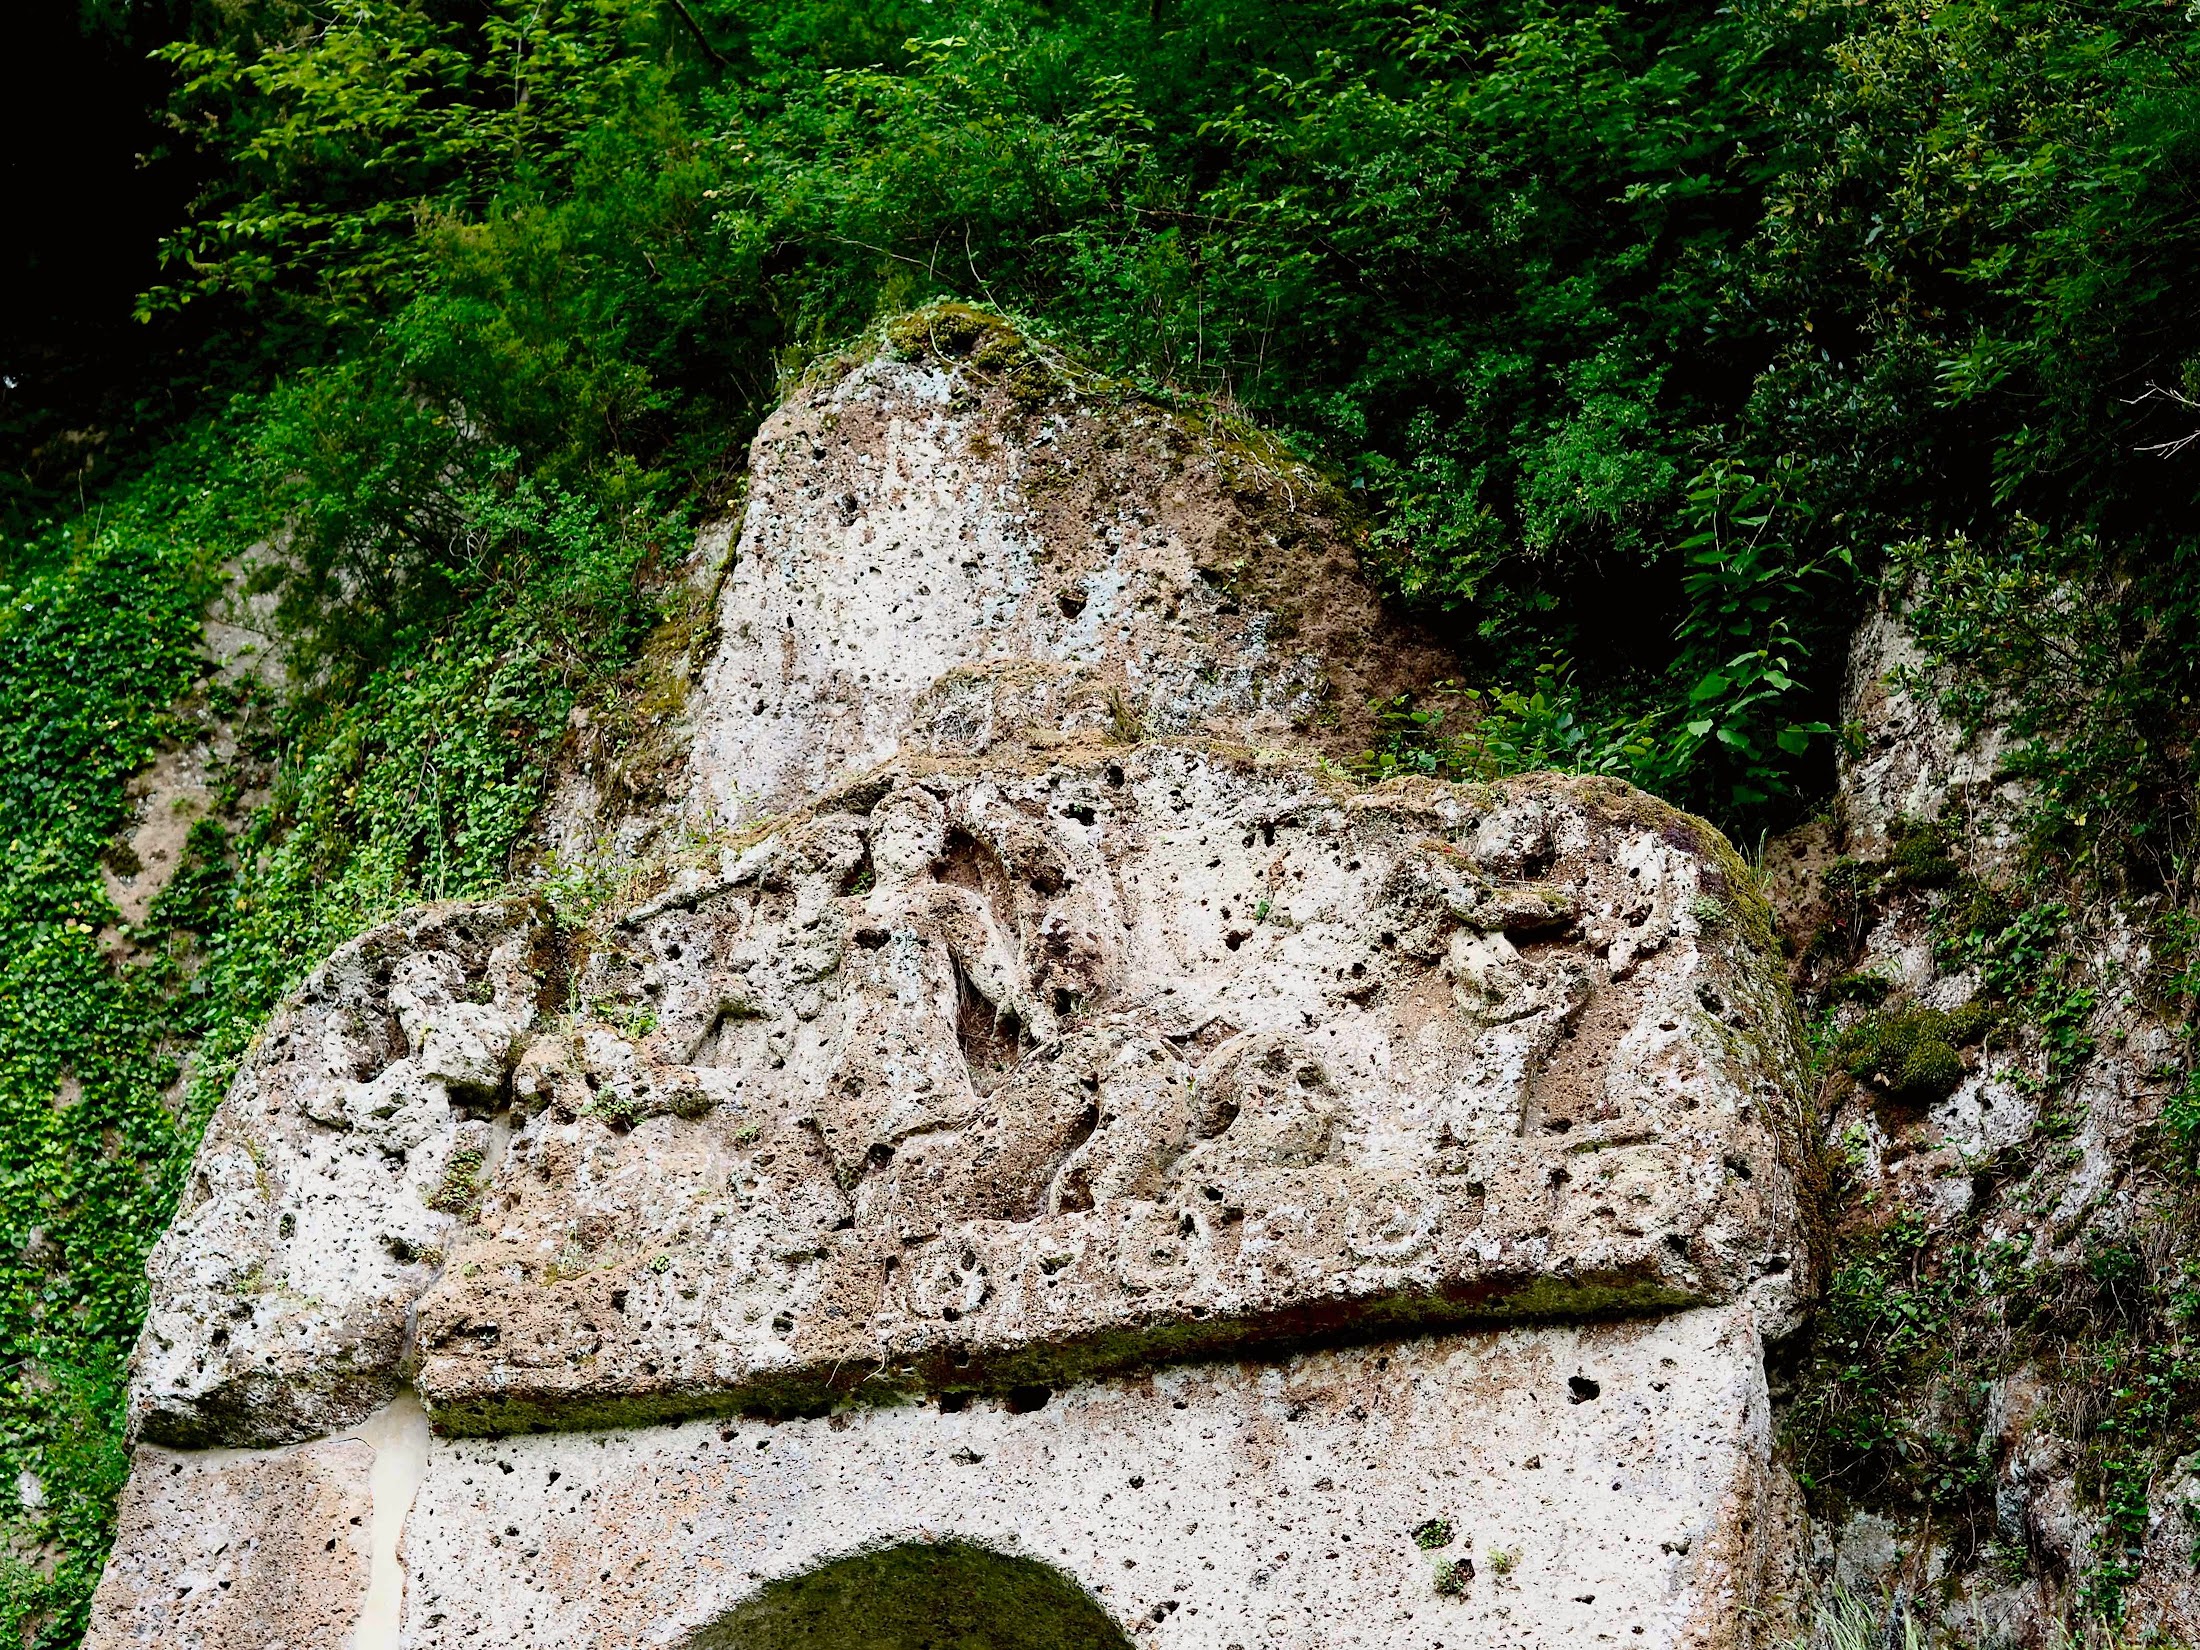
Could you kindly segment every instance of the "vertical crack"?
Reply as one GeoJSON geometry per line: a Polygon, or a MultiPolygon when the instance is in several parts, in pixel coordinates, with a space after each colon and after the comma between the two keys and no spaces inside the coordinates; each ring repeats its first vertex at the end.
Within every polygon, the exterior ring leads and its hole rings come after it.
{"type": "Polygon", "coordinates": [[[347,1650],[397,1650],[401,1630],[405,1576],[400,1553],[404,1523],[426,1474],[430,1444],[429,1419],[413,1390],[404,1387],[392,1401],[362,1422],[353,1434],[375,1450],[369,1481],[371,1510],[369,1585],[347,1650]]]}

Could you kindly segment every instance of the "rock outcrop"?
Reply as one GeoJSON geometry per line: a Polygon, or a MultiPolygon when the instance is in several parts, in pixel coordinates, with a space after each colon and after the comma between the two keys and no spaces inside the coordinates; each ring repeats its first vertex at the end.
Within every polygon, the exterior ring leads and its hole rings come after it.
{"type": "Polygon", "coordinates": [[[2200,1631],[2200,1574],[2192,1542],[2200,1462],[2162,1449],[2186,1373],[2165,1320],[2190,1288],[2191,1181],[2163,1148],[2162,1114],[2188,1064],[2189,1028],[2157,991],[2162,907],[2137,898],[2083,908],[2067,892],[2025,882],[2027,789],[2007,772],[2018,739],[1992,712],[1968,735],[1941,702],[1961,681],[1933,665],[1892,594],[1866,615],[1853,641],[1841,715],[1848,732],[1831,815],[1772,844],[1766,857],[1796,986],[1819,1018],[1828,1052],[1820,1107],[1833,1175],[1828,1241],[1837,1274],[1819,1340],[1832,1346],[1805,1373],[1795,1447],[1820,1452],[1809,1579],[1863,1599],[1899,1632],[1888,1601],[1898,1599],[1922,1629],[1964,1644],[2058,1645],[2116,1631],[2116,1642],[2190,1643],[2200,1631]]]}
{"type": "Polygon", "coordinates": [[[321,1436],[356,1424],[395,1397],[417,1298],[441,1270],[459,1218],[496,1143],[514,1058],[538,1017],[550,933],[533,901],[513,901],[416,912],[341,947],[274,1018],[207,1129],[174,1220],[148,1262],[152,1304],[133,1359],[132,1431],[150,1441],[182,1445],[270,1445],[321,1436]]]}
{"type": "Polygon", "coordinates": [[[139,1455],[91,1643],[204,1643],[211,1608],[291,1645],[797,1644],[891,1554],[916,1621],[926,1573],[1008,1598],[970,1642],[1267,1646],[1753,1642],[1800,1536],[1771,1444],[1764,1347],[1794,1330],[1811,1285],[1804,1100],[1795,1022],[1756,885],[1712,829],[1610,780],[1351,784],[1319,756],[1382,685],[1429,662],[1410,640],[1393,655],[1315,478],[1163,411],[1081,391],[998,326],[949,313],[801,392],[758,436],[748,512],[718,598],[716,651],[693,684],[681,819],[702,845],[582,925],[529,898],[418,911],[337,951],[268,1029],[220,1110],[152,1272],[154,1307],[132,1373],[139,1455]],[[410,1404],[413,1387],[438,1433],[411,1477],[349,1438],[410,1404]],[[222,1550],[298,1551],[324,1615],[310,1619],[258,1570],[194,1558],[219,1532],[222,1550]],[[403,1536],[363,1563],[355,1503],[371,1469],[373,1523],[403,1536]],[[1061,1607],[1054,1641],[1006,1618],[1061,1607]],[[282,1474],[336,1486],[281,1504],[282,1474]]]}

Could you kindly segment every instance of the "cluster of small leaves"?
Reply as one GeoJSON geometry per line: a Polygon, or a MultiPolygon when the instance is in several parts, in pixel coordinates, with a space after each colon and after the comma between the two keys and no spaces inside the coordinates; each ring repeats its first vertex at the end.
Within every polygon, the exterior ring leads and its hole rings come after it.
{"type": "Polygon", "coordinates": [[[1379,741],[1358,763],[1365,776],[1379,780],[1411,773],[1477,781],[1531,770],[1610,774],[1637,779],[1656,753],[1658,716],[1651,712],[1630,719],[1587,701],[1569,658],[1556,653],[1545,657],[1528,688],[1476,689],[1445,681],[1423,694],[1404,693],[1371,705],[1379,741]]]}
{"type": "Polygon", "coordinates": [[[1944,1455],[1929,1432],[1909,1426],[1902,1396],[1944,1357],[1946,1333],[1962,1299],[1975,1282],[1932,1265],[1924,1223],[1906,1214],[1851,1245],[1829,1282],[1812,1345],[1813,1369],[1789,1416],[1790,1435],[1799,1440],[1803,1481],[1812,1492],[1860,1495],[1883,1489],[1890,1479],[1910,1480],[1945,1470],[1944,1455]]]}

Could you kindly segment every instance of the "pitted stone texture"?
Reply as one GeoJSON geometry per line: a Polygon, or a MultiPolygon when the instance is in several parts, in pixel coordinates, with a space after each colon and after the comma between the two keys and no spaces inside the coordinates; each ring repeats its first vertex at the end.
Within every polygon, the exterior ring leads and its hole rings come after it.
{"type": "MultiPolygon", "coordinates": [[[[133,1367],[132,1418],[147,1440],[268,1445],[357,1423],[412,1377],[446,1434],[571,1429],[729,1414],[815,1415],[435,1445],[406,1533],[405,1644],[690,1644],[763,1585],[869,1543],[948,1538],[1021,1550],[1069,1572],[1142,1642],[1190,1646],[1743,1645],[1790,1528],[1768,1452],[1761,1351],[1806,1290],[1796,1029],[1753,880],[1714,831],[1615,782],[1540,776],[1477,789],[1409,781],[1358,791],[1284,735],[1360,751],[1367,700],[1447,672],[1381,621],[1324,492],[1279,453],[982,358],[875,359],[800,395],[765,427],[712,661],[687,706],[692,762],[652,745],[662,784],[719,858],[576,933],[517,902],[418,911],[341,950],[267,1031],[218,1114],[152,1272],[153,1309],[133,1367]],[[1439,1517],[1457,1540],[1430,1555],[1410,1532],[1439,1517]]],[[[201,1549],[275,1551],[322,1515],[239,1490],[302,1452],[204,1457],[205,1505],[149,1500],[170,1456],[147,1449],[95,1628],[99,1644],[220,1642],[160,1604],[201,1549]]],[[[297,1561],[350,1620],[359,1581],[297,1561]]],[[[545,839],[569,848],[601,810],[575,806],[545,839]]]]}
{"type": "Polygon", "coordinates": [[[1169,1650],[1481,1647],[1538,1650],[1606,1643],[1652,1650],[1746,1644],[1763,1594],[1758,1533],[1775,1521],[1767,1465],[1770,1419],[1750,1309],[1730,1306],[1623,1324],[1525,1328],[1299,1356],[1273,1365],[1188,1365],[1057,1393],[1036,1410],[982,1399],[956,1413],[890,1406],[774,1425],[753,1421],[438,1444],[408,1528],[406,1646],[497,1650],[711,1644],[710,1625],[767,1584],[855,1551],[910,1541],[963,1540],[1048,1563],[1086,1587],[1135,1642],[1169,1650]],[[1449,1544],[1426,1551],[1413,1533],[1439,1519],[1452,1526],[1449,1544]],[[1436,1590],[1442,1563],[1459,1564],[1457,1596],[1436,1590]]]}
{"type": "Polygon", "coordinates": [[[2022,789],[2001,775],[2008,735],[1997,723],[1969,739],[1940,704],[1941,681],[1894,605],[1870,612],[1852,638],[1842,697],[1842,721],[1854,734],[1840,745],[1838,802],[1849,854],[1876,859],[1891,853],[1896,829],[1905,821],[1938,821],[1954,830],[1967,861],[1984,868],[2004,860],[2015,850],[2022,789]]]}
{"type": "Polygon", "coordinates": [[[209,1125],[173,1223],[148,1261],[152,1306],[132,1359],[131,1417],[136,1435],[160,1443],[264,1445],[324,1434],[355,1423],[388,1400],[396,1387],[412,1305],[435,1272],[469,1183],[491,1136],[486,1121],[506,1086],[520,1037],[534,1025],[541,983],[533,970],[543,930],[529,902],[422,908],[337,950],[267,1027],[209,1125]]]}
{"type": "Polygon", "coordinates": [[[1385,627],[1319,478],[1276,448],[1228,443],[1174,412],[1082,396],[1060,381],[1035,398],[1028,383],[952,359],[897,360],[887,353],[795,396],[768,421],[755,442],[744,523],[719,608],[719,645],[691,701],[694,810],[708,824],[797,809],[902,750],[972,755],[1027,729],[1043,740],[1098,729],[1275,740],[1321,713],[1356,754],[1368,698],[1448,674],[1445,661],[1395,622],[1385,627]]]}
{"type": "Polygon", "coordinates": [[[1614,782],[1533,777],[1482,790],[1408,781],[1357,794],[1295,764],[1202,747],[1145,745],[1024,771],[913,766],[877,777],[870,812],[816,816],[762,838],[715,880],[692,879],[597,935],[575,993],[587,1012],[534,1038],[518,1065],[513,1143],[419,1311],[420,1389],[441,1429],[496,1431],[819,1403],[847,1389],[1001,1388],[1282,1338],[1754,1299],[1769,1318],[1788,1311],[1803,1253],[1795,1188],[1798,1075],[1791,1017],[1739,864],[1707,828],[1614,782]]]}
{"type": "Polygon", "coordinates": [[[94,1600],[85,1650],[344,1650],[368,1586],[372,1448],[352,1438],[261,1452],[137,1449],[120,1506],[114,1550],[94,1600]]]}

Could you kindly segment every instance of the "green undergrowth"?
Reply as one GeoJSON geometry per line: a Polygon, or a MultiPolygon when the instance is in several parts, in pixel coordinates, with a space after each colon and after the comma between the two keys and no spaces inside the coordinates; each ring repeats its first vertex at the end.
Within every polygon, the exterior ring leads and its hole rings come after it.
{"type": "Polygon", "coordinates": [[[109,501],[95,522],[50,536],[0,607],[0,1034],[0,1210],[4,1210],[6,1386],[0,1388],[0,1472],[16,1489],[0,1571],[0,1634],[25,1643],[69,1643],[80,1630],[122,1476],[123,1361],[144,1308],[143,1267],[207,1115],[272,1003],[335,944],[406,904],[500,890],[576,698],[626,663],[653,611],[641,593],[641,567],[681,524],[641,510],[620,519],[578,496],[523,481],[491,454],[444,504],[483,550],[478,574],[458,577],[368,657],[321,661],[321,678],[286,692],[212,669],[201,642],[201,614],[296,496],[294,409],[279,397],[241,408],[109,501]],[[131,825],[124,783],[163,749],[189,755],[213,804],[185,838],[180,865],[140,925],[125,926],[104,882],[131,825]]]}
{"type": "MultiPolygon", "coordinates": [[[[198,608],[205,594],[202,572],[166,538],[121,519],[89,524],[46,545],[44,564],[0,589],[0,996],[0,1251],[5,1371],[0,1377],[0,1466],[16,1488],[8,1552],[0,1561],[0,1626],[13,1635],[67,1628],[96,1576],[111,1507],[127,1465],[119,1441],[123,1357],[142,1311],[142,1260],[170,1209],[174,1159],[183,1139],[169,1098],[179,1075],[167,997],[149,975],[112,968],[100,942],[113,917],[99,874],[100,855],[122,818],[124,784],[175,724],[174,705],[199,673],[198,608]]],[[[154,507],[194,504],[189,488],[164,488],[154,507]]]]}

